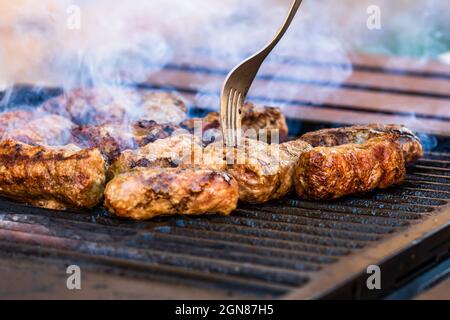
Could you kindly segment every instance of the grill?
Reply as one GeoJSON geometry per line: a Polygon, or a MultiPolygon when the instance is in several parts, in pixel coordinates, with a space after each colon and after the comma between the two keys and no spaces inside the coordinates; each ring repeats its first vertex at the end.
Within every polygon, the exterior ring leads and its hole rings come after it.
{"type": "MultiPolygon", "coordinates": [[[[424,158],[409,168],[405,184],[400,187],[326,203],[300,200],[293,195],[261,206],[243,205],[229,217],[208,216],[192,218],[179,216],[158,218],[147,222],[124,221],[111,217],[102,207],[88,212],[55,212],[0,200],[0,272],[2,280],[0,296],[59,297],[70,296],[65,286],[65,268],[75,263],[84,271],[82,297],[164,298],[379,298],[394,290],[425,269],[450,255],[450,139],[443,134],[435,138],[424,158]],[[369,291],[366,286],[366,267],[374,263],[382,268],[382,291],[369,291]]],[[[217,92],[201,92],[195,86],[195,76],[208,74],[222,80],[221,70],[199,69],[198,65],[187,68],[182,61],[175,65],[170,65],[164,71],[138,87],[180,91],[190,99],[199,96],[214,96],[217,92]],[[170,76],[175,69],[176,77],[170,76]]],[[[379,77],[409,77],[419,83],[431,77],[433,81],[449,81],[449,73],[438,73],[430,66],[424,71],[387,69],[377,66],[378,60],[364,60],[364,64],[353,57],[357,73],[370,72],[379,77]]],[[[290,125],[294,134],[337,124],[332,110],[322,122],[313,117],[323,118],[323,112],[311,117],[308,108],[314,108],[316,101],[297,101],[306,111],[305,119],[292,115],[292,109],[287,108],[290,125]]],[[[394,122],[401,122],[411,114],[376,109],[377,106],[341,106],[337,107],[342,120],[348,112],[359,115],[350,119],[364,123],[366,112],[376,119],[389,116],[394,122]]],[[[9,100],[10,105],[36,104],[58,93],[58,89],[40,90],[22,86],[16,88],[9,100]]],[[[392,80],[396,87],[389,95],[407,95],[410,100],[427,98],[435,104],[448,103],[449,96],[437,96],[399,88],[403,84],[392,80]]],[[[444,115],[419,115],[426,124],[434,123],[433,130],[443,133],[448,129],[448,120],[444,115]]],[[[210,107],[197,101],[191,109],[196,116],[205,113],[210,107]]],[[[358,90],[368,94],[375,94],[366,82],[358,90]]],[[[333,104],[326,102],[315,110],[333,109],[333,104]]],[[[320,69],[323,63],[298,64],[320,69]]],[[[387,88],[379,88],[378,94],[386,96],[387,88]]],[[[317,87],[328,85],[309,79],[317,87]]],[[[335,90],[355,90],[344,86],[335,90]]],[[[254,96],[263,102],[268,97],[254,96]]],[[[435,90],[442,90],[442,86],[435,86],[435,90]]],[[[431,137],[425,136],[428,145],[431,137]]]]}

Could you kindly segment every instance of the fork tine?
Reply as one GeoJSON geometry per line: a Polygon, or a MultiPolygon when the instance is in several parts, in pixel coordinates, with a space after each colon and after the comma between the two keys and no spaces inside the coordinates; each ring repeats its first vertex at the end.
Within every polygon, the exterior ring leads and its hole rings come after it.
{"type": "Polygon", "coordinates": [[[233,124],[232,126],[233,120],[232,116],[233,104],[233,96],[234,90],[235,89],[231,88],[228,96],[227,111],[227,115],[226,122],[227,120],[226,140],[226,144],[227,146],[231,146],[233,142],[232,139],[232,132],[233,124]]]}
{"type": "Polygon", "coordinates": [[[236,146],[239,146],[241,143],[241,134],[242,136],[241,129],[241,110],[243,103],[243,96],[242,92],[239,92],[235,109],[236,114],[235,121],[235,129],[236,135],[235,133],[236,141],[236,146]]]}
{"type": "Polygon", "coordinates": [[[230,130],[231,128],[232,141],[232,145],[233,147],[236,146],[237,141],[236,122],[237,115],[238,91],[236,90],[234,90],[233,95],[233,100],[231,114],[231,125],[230,130]]]}
{"type": "Polygon", "coordinates": [[[224,87],[221,93],[221,104],[220,111],[221,125],[222,129],[223,143],[226,144],[227,142],[227,127],[228,123],[227,119],[228,105],[228,99],[229,101],[228,93],[224,87]],[[226,103],[223,101],[226,96],[226,103]]]}

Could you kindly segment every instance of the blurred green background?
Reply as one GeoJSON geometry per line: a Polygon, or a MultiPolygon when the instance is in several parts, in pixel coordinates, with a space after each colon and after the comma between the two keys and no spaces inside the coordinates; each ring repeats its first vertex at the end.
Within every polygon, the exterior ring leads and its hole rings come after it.
{"type": "MultiPolygon", "coordinates": [[[[325,33],[333,35],[350,50],[354,51],[426,58],[435,58],[450,51],[450,0],[315,0],[303,0],[301,9],[302,19],[308,19],[304,26],[310,26],[321,24],[325,33]],[[368,30],[365,25],[368,17],[367,8],[374,5],[380,9],[381,17],[381,30],[368,30]]],[[[292,0],[273,0],[288,7],[292,0]]]]}

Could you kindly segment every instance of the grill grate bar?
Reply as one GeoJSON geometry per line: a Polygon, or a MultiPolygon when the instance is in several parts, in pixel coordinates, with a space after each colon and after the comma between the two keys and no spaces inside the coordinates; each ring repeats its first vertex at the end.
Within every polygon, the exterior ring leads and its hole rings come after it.
{"type": "Polygon", "coordinates": [[[421,159],[416,161],[416,168],[417,166],[417,165],[431,167],[429,168],[444,169],[450,169],[450,161],[439,160],[435,159],[421,159]]]}
{"type": "Polygon", "coordinates": [[[450,181],[444,178],[436,177],[438,178],[434,177],[424,174],[420,174],[410,173],[406,175],[406,181],[419,181],[428,183],[432,183],[444,186],[450,186],[450,181]]]}
{"type": "MultiPolygon", "coordinates": [[[[220,227],[221,231],[201,229],[174,228],[171,232],[171,234],[223,241],[239,242],[255,246],[260,246],[297,251],[308,251],[319,254],[333,256],[341,256],[349,254],[352,249],[362,248],[366,245],[360,242],[348,241],[347,242],[331,239],[327,241],[323,239],[301,234],[291,234],[291,238],[280,238],[285,234],[281,233],[277,233],[279,237],[263,237],[269,234],[263,231],[250,228],[244,228],[240,229],[233,226],[224,225],[220,227]],[[241,234],[236,233],[237,230],[242,230],[241,234]],[[293,241],[295,236],[299,241],[293,241]]],[[[165,232],[161,226],[160,232],[165,232]]]]}
{"type": "Polygon", "coordinates": [[[433,210],[429,206],[429,199],[413,198],[409,197],[408,199],[413,203],[399,203],[400,199],[399,200],[400,196],[396,196],[390,193],[384,193],[381,191],[375,195],[372,194],[351,198],[342,199],[333,201],[332,203],[337,205],[344,206],[362,208],[375,209],[410,212],[419,213],[427,212],[433,210]],[[368,198],[372,201],[367,201],[368,198]]]}
{"type": "Polygon", "coordinates": [[[424,158],[422,159],[427,159],[445,161],[450,162],[450,155],[449,153],[433,152],[425,152],[424,154],[424,158]]]}
{"type": "Polygon", "coordinates": [[[180,268],[160,265],[150,265],[124,259],[113,258],[105,256],[95,256],[86,254],[81,252],[45,247],[38,247],[24,243],[18,244],[0,241],[0,256],[12,257],[18,257],[23,256],[27,259],[33,258],[47,261],[50,259],[61,260],[61,258],[66,260],[68,265],[74,261],[76,261],[81,264],[86,263],[83,267],[94,268],[96,272],[115,273],[122,274],[126,270],[127,275],[136,277],[168,282],[168,283],[192,285],[210,289],[216,289],[230,291],[237,291],[254,296],[278,296],[286,293],[293,289],[289,286],[249,279],[226,275],[201,272],[193,272],[184,268],[180,268]]]}
{"type": "MultiPolygon", "coordinates": [[[[250,252],[245,253],[235,252],[214,248],[189,246],[184,243],[170,243],[153,239],[149,240],[147,236],[139,239],[132,239],[115,243],[114,247],[119,250],[138,249],[142,252],[148,252],[149,248],[154,252],[159,252],[165,255],[171,253],[210,258],[218,260],[240,261],[245,263],[262,265],[263,266],[275,267],[301,271],[315,271],[320,269],[320,263],[300,261],[291,259],[275,258],[268,256],[261,257],[250,252]]],[[[51,231],[44,228],[39,228],[40,226],[26,224],[15,222],[6,222],[0,222],[0,229],[13,231],[24,232],[61,238],[74,239],[68,238],[64,231],[55,228],[51,231]]],[[[114,243],[110,237],[104,235],[100,237],[90,232],[80,231],[77,236],[89,242],[106,243],[114,243]]],[[[139,260],[139,257],[126,257],[135,260],[139,260]]]]}
{"type": "MultiPolygon", "coordinates": [[[[155,232],[160,232],[169,235],[182,228],[184,233],[199,229],[209,232],[209,237],[214,238],[218,236],[225,240],[228,238],[222,234],[228,235],[230,233],[236,236],[244,234],[252,237],[256,237],[255,242],[258,237],[269,236],[271,241],[283,237],[283,239],[291,239],[296,242],[304,242],[310,244],[318,243],[322,245],[348,248],[348,241],[336,239],[331,239],[328,237],[313,236],[306,234],[301,234],[301,236],[288,232],[273,230],[258,230],[257,234],[253,233],[253,228],[249,228],[245,226],[235,225],[220,222],[210,223],[203,218],[199,219],[189,220],[178,219],[175,221],[167,221],[162,228],[157,225],[149,226],[145,228],[147,231],[151,230],[155,232]],[[192,222],[197,220],[197,224],[192,222]]],[[[128,232],[128,235],[132,235],[131,230],[135,232],[141,230],[138,224],[132,224],[125,227],[118,227],[123,232],[128,232]]],[[[104,218],[98,218],[96,223],[102,225],[106,225],[118,223],[113,220],[104,218]]],[[[96,224],[91,222],[87,227],[90,228],[95,228],[94,232],[98,232],[96,224]]],[[[364,242],[354,241],[355,246],[363,247],[364,242]]],[[[66,222],[71,221],[73,216],[65,216],[66,222]]],[[[113,227],[115,228],[108,231],[113,234],[117,227],[113,227]]],[[[243,241],[242,237],[233,241],[239,242],[243,241]]],[[[77,229],[84,227],[77,223],[77,229]]],[[[192,238],[195,239],[199,236],[195,233],[192,238]]],[[[46,215],[51,219],[51,213],[46,215]]],[[[32,216],[28,216],[28,219],[32,219],[32,216]]],[[[122,236],[126,235],[122,232],[122,236]]],[[[17,216],[13,218],[18,219],[17,216]]]]}
{"type": "Polygon", "coordinates": [[[372,201],[379,201],[387,203],[397,203],[404,200],[406,206],[403,211],[413,212],[418,213],[424,213],[433,211],[434,207],[438,206],[445,205],[447,202],[446,198],[438,193],[439,191],[415,188],[404,187],[402,193],[396,193],[395,191],[389,192],[381,190],[374,194],[370,194],[364,197],[364,199],[372,201]],[[427,197],[429,196],[435,196],[433,197],[427,197]]]}
{"type": "Polygon", "coordinates": [[[446,193],[450,193],[450,184],[448,185],[433,182],[429,182],[417,180],[405,180],[403,187],[415,188],[438,191],[446,193]]]}
{"type": "MultiPolygon", "coordinates": [[[[325,238],[317,236],[312,236],[305,234],[297,235],[292,233],[274,230],[258,230],[258,233],[253,233],[253,229],[248,227],[216,222],[208,225],[203,229],[208,232],[208,238],[216,239],[218,236],[221,240],[238,242],[247,241],[253,244],[260,245],[264,245],[257,242],[259,238],[265,235],[271,236],[267,240],[266,245],[271,245],[275,239],[292,239],[296,242],[303,242],[309,244],[315,244],[349,248],[348,241],[325,238]],[[242,234],[248,235],[246,238],[252,237],[252,239],[244,239],[238,236],[242,234]],[[233,234],[234,238],[231,237],[230,233],[233,234]],[[222,231],[226,228],[226,232],[222,231]]],[[[169,235],[176,231],[183,232],[185,236],[190,236],[186,233],[193,232],[192,239],[198,239],[199,235],[193,224],[187,226],[194,230],[187,229],[185,221],[181,219],[174,221],[169,218],[159,220],[165,226],[159,229],[157,224],[140,222],[138,223],[115,220],[99,216],[92,225],[98,224],[109,225],[113,225],[115,229],[120,225],[120,230],[125,228],[121,223],[126,223],[126,228],[130,228],[133,230],[141,230],[142,228],[156,232],[160,232],[169,235]],[[178,230],[183,227],[182,231],[178,230]]],[[[307,249],[320,253],[321,248],[314,248],[308,245],[307,249]]],[[[355,241],[354,244],[357,246],[362,247],[364,243],[355,241]]],[[[74,215],[65,215],[66,219],[71,220],[74,215]]],[[[196,220],[209,221],[204,217],[196,220]]],[[[84,217],[81,215],[76,215],[80,218],[84,217]]],[[[202,227],[197,224],[196,228],[202,227]]],[[[51,213],[47,216],[51,217],[51,213]]]]}
{"type": "MultiPolygon", "coordinates": [[[[415,186],[416,187],[412,187],[405,185],[404,184],[404,189],[406,190],[422,192],[429,192],[433,195],[439,195],[439,197],[448,197],[444,199],[450,199],[450,191],[437,190],[430,188],[430,186],[425,185],[421,187],[415,186]]],[[[437,202],[437,206],[443,205],[444,204],[448,202],[447,200],[437,200],[435,196],[434,200],[433,198],[429,198],[429,199],[438,201],[437,202]]],[[[421,197],[415,197],[418,198],[423,198],[421,197]]]]}
{"type": "MultiPolygon", "coordinates": [[[[303,216],[320,221],[323,220],[342,221],[356,223],[366,225],[372,224],[373,225],[386,226],[395,228],[400,227],[408,226],[411,222],[399,219],[377,217],[365,215],[349,214],[334,212],[314,211],[296,207],[296,208],[281,205],[277,205],[267,205],[262,208],[249,206],[249,209],[265,211],[279,215],[284,215],[303,216]]],[[[237,211],[244,211],[246,210],[241,208],[237,211]]]]}
{"type": "Polygon", "coordinates": [[[446,184],[450,184],[450,177],[439,175],[426,173],[420,172],[416,172],[415,170],[415,172],[411,174],[407,174],[407,176],[408,178],[412,176],[415,177],[419,177],[423,179],[426,179],[426,181],[443,183],[446,184]]]}
{"type": "Polygon", "coordinates": [[[424,173],[436,175],[440,176],[449,177],[450,179],[450,169],[437,167],[422,165],[415,165],[414,168],[416,173],[424,173]]]}
{"type": "MultiPolygon", "coordinates": [[[[321,263],[327,263],[335,261],[335,258],[325,255],[316,254],[309,252],[321,248],[313,247],[305,247],[303,251],[299,250],[295,252],[280,249],[274,250],[270,248],[262,246],[251,246],[243,244],[239,242],[235,243],[228,241],[216,241],[212,235],[210,240],[206,240],[193,237],[183,236],[181,237],[167,232],[168,227],[166,227],[166,232],[154,230],[154,231],[145,230],[140,232],[133,232],[126,235],[122,232],[121,236],[114,233],[116,228],[106,227],[100,224],[93,230],[92,228],[93,224],[76,221],[61,221],[62,219],[50,219],[46,217],[39,216],[13,215],[2,215],[0,221],[0,226],[5,222],[17,222],[30,224],[30,228],[36,228],[37,231],[41,230],[48,231],[49,227],[63,229],[64,236],[75,239],[80,239],[80,232],[90,232],[90,237],[99,241],[100,234],[104,237],[100,240],[105,240],[110,243],[117,242],[119,243],[124,242],[128,245],[147,248],[152,241],[156,241],[169,244],[199,246],[203,248],[211,248],[226,249],[263,256],[277,256],[284,259],[291,257],[293,259],[321,263]],[[75,234],[67,233],[68,226],[77,232],[75,234]]],[[[337,249],[335,253],[339,253],[336,255],[343,255],[349,252],[337,249]]],[[[279,234],[271,235],[275,239],[280,236],[279,234]]],[[[293,241],[298,240],[294,237],[293,241]]]]}
{"type": "Polygon", "coordinates": [[[395,228],[388,226],[368,225],[366,224],[356,223],[349,221],[328,221],[325,219],[321,221],[316,219],[312,219],[307,217],[303,217],[294,215],[274,215],[268,212],[264,212],[264,210],[237,210],[233,215],[249,218],[273,221],[296,224],[319,227],[322,228],[330,228],[336,230],[352,231],[364,233],[385,234],[393,232],[395,228]]]}
{"type": "MultiPolygon", "coordinates": [[[[361,215],[374,216],[389,218],[408,220],[414,220],[421,219],[424,215],[418,213],[403,211],[393,211],[389,210],[368,208],[358,207],[354,207],[343,205],[336,204],[332,202],[324,204],[322,203],[317,203],[300,200],[288,199],[284,199],[279,201],[284,204],[292,207],[296,207],[306,209],[340,213],[344,213],[361,215]]],[[[433,209],[429,209],[430,211],[433,209]]]]}
{"type": "Polygon", "coordinates": [[[397,210],[420,213],[429,212],[433,211],[433,207],[442,205],[447,203],[443,200],[434,199],[421,197],[405,196],[401,197],[391,193],[380,191],[380,193],[365,195],[364,194],[364,198],[354,198],[343,202],[348,205],[353,205],[361,207],[369,207],[367,208],[377,207],[382,209],[397,210]],[[370,202],[366,201],[370,198],[370,202]],[[401,201],[404,203],[399,203],[401,201]]]}
{"type": "Polygon", "coordinates": [[[4,229],[0,231],[0,240],[5,241],[26,243],[58,249],[63,248],[95,256],[105,256],[114,258],[123,259],[150,265],[166,265],[174,267],[181,267],[200,272],[207,272],[223,274],[264,281],[278,283],[283,285],[298,286],[308,282],[308,277],[302,273],[297,271],[295,272],[284,269],[257,265],[248,263],[244,264],[227,260],[201,257],[194,257],[182,254],[178,254],[165,252],[159,252],[153,249],[141,250],[129,247],[125,248],[107,244],[82,240],[78,240],[35,234],[30,234],[26,232],[10,231],[4,229]]]}
{"type": "Polygon", "coordinates": [[[380,190],[375,194],[383,196],[387,196],[391,199],[397,197],[398,201],[406,197],[414,197],[412,198],[418,202],[415,205],[421,204],[421,200],[433,198],[438,200],[443,199],[441,200],[449,199],[450,196],[448,192],[443,192],[435,191],[429,192],[428,190],[416,187],[412,187],[408,186],[408,187],[403,186],[401,189],[397,189],[391,188],[387,190],[380,190]]]}
{"type": "MultiPolygon", "coordinates": [[[[418,198],[422,198],[436,200],[446,200],[450,199],[450,194],[445,192],[442,192],[431,190],[412,188],[403,188],[403,192],[401,194],[405,196],[409,196],[418,198]]],[[[447,203],[447,201],[443,201],[440,205],[447,203]]]]}
{"type": "Polygon", "coordinates": [[[375,241],[379,239],[379,235],[370,234],[357,231],[344,231],[323,227],[317,227],[306,225],[298,225],[290,223],[261,220],[255,217],[249,218],[234,216],[227,217],[212,217],[208,222],[198,219],[185,219],[183,223],[187,226],[191,226],[209,228],[213,224],[217,222],[225,223],[253,228],[265,229],[296,233],[302,233],[317,236],[334,238],[348,240],[354,240],[363,242],[368,241],[375,241]]]}
{"type": "Polygon", "coordinates": [[[296,251],[296,252],[281,250],[274,250],[264,247],[256,248],[252,246],[221,241],[199,239],[201,241],[185,241],[186,237],[177,236],[176,234],[165,237],[165,234],[160,234],[156,232],[154,233],[143,234],[129,241],[131,246],[135,246],[140,243],[144,246],[152,245],[156,242],[164,245],[168,244],[173,245],[173,248],[177,251],[179,246],[192,245],[201,245],[201,249],[218,250],[223,257],[223,252],[230,252],[241,253],[245,255],[260,259],[274,258],[299,263],[309,263],[313,269],[315,264],[328,264],[336,261],[336,258],[330,256],[320,255],[305,251],[296,251]]]}

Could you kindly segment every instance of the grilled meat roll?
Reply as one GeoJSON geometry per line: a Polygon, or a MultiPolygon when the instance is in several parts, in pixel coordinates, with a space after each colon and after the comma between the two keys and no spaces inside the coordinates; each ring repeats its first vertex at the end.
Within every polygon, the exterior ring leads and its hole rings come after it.
{"type": "Polygon", "coordinates": [[[56,97],[50,99],[45,102],[39,107],[39,111],[56,114],[69,118],[75,123],[79,125],[98,124],[102,124],[108,122],[124,122],[127,116],[126,107],[131,108],[139,103],[139,95],[135,92],[129,90],[113,88],[78,88],[64,93],[56,97]]]}
{"type": "Polygon", "coordinates": [[[152,120],[158,123],[171,123],[178,124],[187,118],[187,108],[185,103],[175,94],[162,92],[149,92],[141,91],[142,102],[140,108],[142,108],[142,113],[134,117],[137,120],[152,120]]]}
{"type": "Polygon", "coordinates": [[[177,169],[166,169],[139,168],[117,176],[107,184],[105,191],[105,207],[112,213],[121,217],[142,220],[161,215],[172,215],[176,214],[197,215],[208,213],[218,213],[224,215],[228,215],[236,208],[238,199],[238,187],[236,181],[225,173],[211,170],[177,169]]]}
{"type": "Polygon", "coordinates": [[[145,167],[150,168],[161,167],[166,168],[177,167],[181,163],[189,164],[193,161],[193,157],[201,156],[202,150],[200,141],[190,134],[184,133],[179,133],[165,139],[161,139],[135,150],[126,150],[120,154],[112,164],[108,172],[108,178],[111,178],[117,175],[131,170],[137,167],[145,167]]]}
{"type": "Polygon", "coordinates": [[[176,96],[172,94],[161,92],[148,92],[141,90],[135,90],[119,88],[93,88],[89,89],[76,89],[46,101],[38,110],[56,114],[69,118],[78,125],[96,125],[111,122],[125,123],[140,120],[153,120],[162,123],[169,122],[178,123],[182,121],[186,118],[187,109],[184,103],[176,96]]]}
{"type": "Polygon", "coordinates": [[[133,135],[129,126],[125,124],[115,123],[107,123],[100,125],[88,125],[76,127],[72,131],[72,143],[82,148],[98,148],[105,156],[109,162],[113,161],[124,150],[137,148],[133,135]]]}
{"type": "Polygon", "coordinates": [[[196,122],[200,124],[201,124],[201,128],[203,132],[204,132],[211,129],[219,129],[221,125],[220,124],[220,114],[217,112],[209,112],[205,117],[201,118],[190,118],[180,123],[180,126],[185,129],[192,133],[194,133],[195,126],[196,122]]]}
{"type": "Polygon", "coordinates": [[[261,130],[267,130],[267,141],[277,143],[282,142],[287,140],[288,136],[288,129],[285,118],[280,109],[275,107],[257,107],[252,103],[248,102],[243,105],[241,119],[242,117],[242,128],[245,132],[246,130],[253,129],[257,132],[261,130]],[[278,141],[273,141],[271,133],[274,130],[278,130],[278,141]]]}
{"type": "Polygon", "coordinates": [[[134,138],[138,146],[142,147],[157,140],[164,139],[183,131],[181,127],[173,123],[159,123],[153,120],[142,120],[135,123],[132,128],[134,138]]]}
{"type": "Polygon", "coordinates": [[[105,183],[106,169],[106,163],[101,153],[96,149],[89,149],[83,150],[66,148],[55,148],[29,145],[13,140],[5,140],[0,142],[0,195],[17,201],[51,209],[82,208],[91,208],[99,204],[102,198],[105,183]]]}
{"type": "Polygon", "coordinates": [[[23,126],[34,118],[33,112],[26,110],[10,110],[12,111],[7,111],[0,113],[0,140],[5,133],[15,129],[23,126]]]}
{"type": "MultiPolygon", "coordinates": [[[[287,140],[288,134],[288,129],[285,118],[280,109],[273,107],[258,107],[251,103],[248,102],[244,104],[241,110],[242,128],[244,134],[250,130],[252,130],[256,133],[261,133],[260,131],[265,130],[267,133],[267,142],[279,143],[287,140]],[[278,138],[273,137],[274,142],[272,139],[272,131],[278,130],[278,138]]],[[[192,118],[184,121],[179,125],[193,133],[194,131],[194,126],[196,122],[201,123],[204,143],[207,144],[214,142],[221,139],[220,122],[220,116],[218,112],[211,112],[203,118],[192,118]]]]}
{"type": "Polygon", "coordinates": [[[398,136],[392,134],[373,138],[361,144],[350,144],[334,147],[317,147],[302,154],[295,170],[294,180],[296,192],[301,198],[321,200],[335,199],[346,195],[369,192],[377,188],[383,188],[402,183],[405,177],[405,162],[398,136]]]}
{"type": "Polygon", "coordinates": [[[27,123],[6,132],[3,135],[4,139],[14,139],[29,144],[53,146],[62,146],[68,144],[71,139],[71,132],[75,125],[73,122],[66,118],[56,115],[45,115],[41,117],[37,117],[33,120],[31,120],[27,123]]]}
{"type": "Polygon", "coordinates": [[[128,149],[135,149],[160,139],[164,139],[181,130],[177,125],[171,124],[159,124],[152,120],[142,120],[131,125],[120,123],[107,123],[100,125],[91,125],[79,126],[72,130],[72,143],[82,148],[97,148],[107,157],[109,164],[113,161],[124,151],[128,149]]]}
{"type": "Polygon", "coordinates": [[[403,151],[406,163],[409,164],[415,161],[423,156],[423,149],[419,138],[409,129],[401,125],[370,124],[366,126],[356,126],[340,128],[326,129],[308,133],[299,138],[309,143],[314,147],[322,146],[327,147],[331,147],[348,144],[359,144],[364,143],[370,139],[375,137],[379,137],[388,134],[393,134],[397,135],[403,151]]]}
{"type": "Polygon", "coordinates": [[[293,187],[293,173],[300,156],[304,152],[312,148],[310,145],[302,141],[295,141],[284,143],[280,145],[274,144],[268,144],[263,142],[250,139],[244,139],[242,147],[236,148],[223,148],[222,143],[217,143],[211,144],[205,148],[201,165],[200,166],[204,168],[212,168],[225,171],[235,178],[239,186],[239,197],[241,201],[251,203],[263,203],[273,199],[281,198],[291,191],[293,187]]]}

